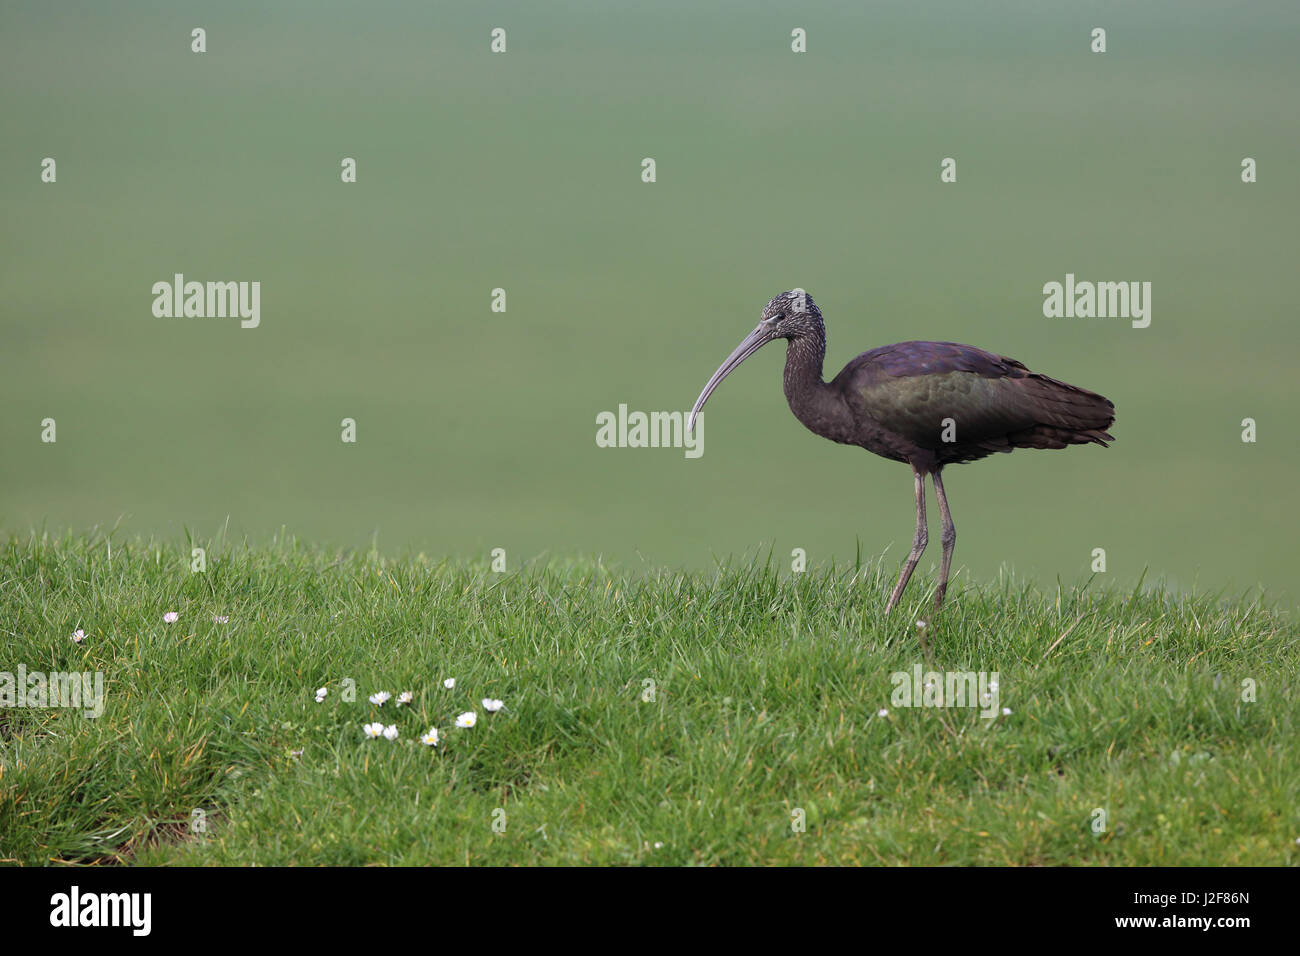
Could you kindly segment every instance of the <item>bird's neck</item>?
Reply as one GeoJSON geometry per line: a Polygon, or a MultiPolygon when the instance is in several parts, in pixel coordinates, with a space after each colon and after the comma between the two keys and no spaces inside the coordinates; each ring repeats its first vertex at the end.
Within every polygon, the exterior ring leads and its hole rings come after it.
{"type": "Polygon", "coordinates": [[[833,388],[822,380],[822,374],[826,348],[824,331],[791,338],[788,343],[783,380],[785,393],[790,408],[797,418],[814,433],[839,441],[839,433],[848,423],[848,411],[833,388]]]}

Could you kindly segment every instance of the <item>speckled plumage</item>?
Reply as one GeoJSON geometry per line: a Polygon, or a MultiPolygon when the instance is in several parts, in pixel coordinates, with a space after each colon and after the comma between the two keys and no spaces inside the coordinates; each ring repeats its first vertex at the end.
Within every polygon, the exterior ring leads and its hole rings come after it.
{"type": "Polygon", "coordinates": [[[809,294],[796,290],[775,296],[764,309],[760,323],[712,377],[695,405],[691,421],[720,381],[761,346],[782,337],[788,341],[783,381],[788,404],[797,418],[814,433],[837,442],[862,447],[878,455],[912,465],[916,485],[917,529],[914,546],[886,609],[895,606],[926,543],[924,478],[931,476],[944,520],[944,554],[935,606],[942,605],[955,537],[940,473],[944,465],[974,461],[994,453],[1023,448],[1061,449],[1073,444],[1108,444],[1115,406],[1103,396],[1032,371],[1018,361],[971,346],[948,342],[910,341],[876,348],[856,356],[830,383],[821,379],[827,341],[822,315],[809,294]]]}

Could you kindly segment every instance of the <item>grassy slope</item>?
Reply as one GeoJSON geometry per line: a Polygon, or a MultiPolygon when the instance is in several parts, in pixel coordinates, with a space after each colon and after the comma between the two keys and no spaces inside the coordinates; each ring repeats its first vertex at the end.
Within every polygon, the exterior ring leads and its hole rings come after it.
{"type": "Polygon", "coordinates": [[[890,708],[890,675],[922,661],[914,623],[925,593],[914,581],[911,608],[886,620],[880,593],[894,567],[789,573],[751,564],[704,574],[625,575],[583,560],[495,575],[485,568],[322,552],[289,542],[274,548],[210,555],[206,574],[190,574],[185,555],[147,543],[113,544],[101,538],[12,539],[0,553],[1,669],[104,670],[108,709],[98,721],[64,711],[0,710],[0,858],[30,864],[101,859],[150,863],[754,863],[1277,864],[1297,861],[1300,811],[1296,681],[1300,650],[1294,625],[1254,604],[1165,594],[1037,593],[1009,584],[959,594],[931,635],[938,668],[998,671],[1006,717],[986,722],[970,711],[890,708]],[[374,708],[365,697],[377,689],[415,692],[411,709],[374,708]],[[362,723],[380,717],[401,727],[399,742],[363,741],[362,723]],[[435,722],[445,737],[437,752],[419,746],[416,736],[435,722]],[[208,833],[184,835],[192,808],[208,813],[208,833]],[[506,711],[487,716],[477,704],[484,695],[505,699],[506,711]],[[475,730],[452,729],[455,714],[479,709],[475,730]],[[1095,807],[1107,809],[1109,828],[1098,836],[1088,827],[1095,807]],[[1258,682],[1258,702],[1239,700],[1243,677],[1258,682]],[[807,812],[807,832],[791,833],[791,810],[807,812]],[[356,680],[358,702],[342,701],[342,678],[356,680]],[[507,811],[505,834],[491,831],[494,808],[507,811]],[[656,681],[655,701],[641,701],[644,679],[656,681]],[[1044,651],[1077,619],[1074,629],[1044,661],[1044,651]],[[332,691],[320,706],[311,695],[323,683],[332,691]],[[81,646],[68,639],[77,626],[89,634],[81,646]]]}

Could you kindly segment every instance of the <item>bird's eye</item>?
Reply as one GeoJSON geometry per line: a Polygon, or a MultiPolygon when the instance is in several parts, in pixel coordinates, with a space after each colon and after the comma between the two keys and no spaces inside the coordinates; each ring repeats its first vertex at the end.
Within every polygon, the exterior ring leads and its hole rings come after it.
{"type": "Polygon", "coordinates": [[[773,324],[781,320],[782,316],[780,314],[776,314],[769,317],[766,321],[773,324]]]}

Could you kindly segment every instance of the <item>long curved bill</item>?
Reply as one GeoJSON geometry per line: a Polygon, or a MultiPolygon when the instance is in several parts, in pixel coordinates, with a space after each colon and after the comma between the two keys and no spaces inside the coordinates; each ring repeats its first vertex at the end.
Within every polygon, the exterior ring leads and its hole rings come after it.
{"type": "Polygon", "coordinates": [[[688,432],[693,430],[696,419],[708,398],[725,377],[751,355],[774,338],[769,330],[761,324],[750,333],[721,365],[705,385],[692,410],[687,428],[688,432]]]}

